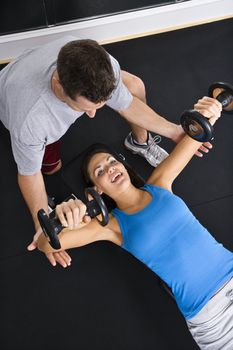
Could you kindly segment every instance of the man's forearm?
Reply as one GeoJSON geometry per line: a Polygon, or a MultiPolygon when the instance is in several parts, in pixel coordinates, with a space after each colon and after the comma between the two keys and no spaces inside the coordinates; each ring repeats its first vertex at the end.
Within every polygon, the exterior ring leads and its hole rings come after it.
{"type": "Polygon", "coordinates": [[[136,97],[134,97],[132,102],[128,109],[120,110],[119,113],[129,122],[137,125],[141,127],[146,130],[154,132],[171,139],[177,143],[184,134],[182,128],[178,125],[173,123],[162,117],[153,110],[147,105],[141,101],[136,97]]]}
{"type": "Polygon", "coordinates": [[[48,202],[43,177],[41,173],[42,172],[39,172],[33,175],[27,176],[26,176],[18,174],[18,182],[23,196],[28,206],[32,216],[35,226],[36,230],[39,226],[39,223],[37,217],[37,213],[39,209],[44,208],[47,213],[48,209],[48,202]]]}

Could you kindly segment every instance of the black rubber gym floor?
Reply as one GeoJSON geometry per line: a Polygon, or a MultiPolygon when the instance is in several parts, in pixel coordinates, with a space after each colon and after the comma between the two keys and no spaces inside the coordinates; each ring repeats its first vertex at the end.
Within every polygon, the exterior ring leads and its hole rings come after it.
{"type": "MultiPolygon", "coordinates": [[[[188,331],[185,323],[174,302],[160,285],[154,274],[141,263],[120,248],[108,242],[98,242],[69,252],[73,259],[71,268],[51,267],[43,255],[38,250],[30,253],[25,250],[33,235],[33,225],[29,213],[18,189],[16,168],[11,152],[9,134],[0,124],[0,150],[1,176],[0,180],[1,212],[0,277],[1,275],[0,306],[1,323],[0,342],[2,350],[24,349],[89,350],[95,349],[108,350],[155,350],[186,349],[193,350],[197,348],[188,331]]],[[[119,60],[122,68],[139,76],[144,80],[147,90],[148,104],[170,120],[178,123],[182,111],[192,107],[195,101],[207,93],[209,85],[215,81],[226,81],[233,84],[232,66],[233,60],[233,18],[223,21],[118,43],[105,46],[108,51],[119,60]]],[[[233,250],[233,164],[232,160],[233,140],[232,136],[233,124],[233,117],[225,114],[215,127],[214,149],[202,159],[195,157],[175,183],[175,192],[185,199],[201,222],[229,249],[233,250]]],[[[127,160],[146,178],[152,169],[144,160],[127,152],[122,145],[123,141],[129,130],[128,124],[113,111],[104,106],[92,121],[85,116],[74,124],[63,138],[62,158],[65,166],[88,146],[95,142],[104,142],[111,145],[126,156],[127,160]]],[[[66,170],[45,179],[48,193],[60,201],[73,191],[80,191],[76,182],[74,163],[70,163],[66,170]]],[[[163,139],[162,144],[169,152],[174,145],[169,140],[163,139]]]]}

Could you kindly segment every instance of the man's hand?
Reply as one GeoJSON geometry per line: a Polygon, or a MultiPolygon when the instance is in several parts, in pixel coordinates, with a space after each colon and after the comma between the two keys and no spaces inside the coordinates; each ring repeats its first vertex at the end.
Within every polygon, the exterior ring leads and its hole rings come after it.
{"type": "MultiPolygon", "coordinates": [[[[46,256],[52,266],[56,266],[57,262],[58,263],[64,268],[71,265],[71,258],[67,252],[63,250],[63,251],[56,252],[50,253],[45,253],[46,256]]],[[[33,238],[33,241],[28,245],[27,249],[30,251],[31,251],[37,248],[37,243],[38,239],[42,233],[42,229],[40,227],[36,232],[33,238]]]]}

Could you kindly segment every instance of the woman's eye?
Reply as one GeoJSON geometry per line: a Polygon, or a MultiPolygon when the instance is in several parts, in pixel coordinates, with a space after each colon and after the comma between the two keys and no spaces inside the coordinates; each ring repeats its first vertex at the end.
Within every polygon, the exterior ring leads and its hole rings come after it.
{"type": "Polygon", "coordinates": [[[111,161],[110,159],[110,164],[116,164],[117,162],[117,160],[116,159],[112,159],[111,161]]]}
{"type": "Polygon", "coordinates": [[[104,172],[103,168],[102,170],[101,168],[99,171],[98,169],[97,176],[97,177],[102,175],[104,172]]]}

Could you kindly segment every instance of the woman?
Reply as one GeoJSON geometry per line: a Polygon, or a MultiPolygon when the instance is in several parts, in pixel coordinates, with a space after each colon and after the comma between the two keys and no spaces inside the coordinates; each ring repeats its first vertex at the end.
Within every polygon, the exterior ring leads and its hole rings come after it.
{"type": "MultiPolygon", "coordinates": [[[[200,348],[213,350],[222,349],[226,350],[233,349],[233,303],[231,293],[233,286],[233,254],[218,243],[193,215],[182,200],[172,193],[172,183],[200,147],[200,143],[186,135],[166,159],[153,171],[146,184],[141,189],[134,186],[124,165],[111,154],[102,150],[89,154],[84,163],[86,177],[95,185],[97,191],[110,197],[116,202],[116,208],[112,210],[109,223],[106,227],[102,227],[94,220],[87,222],[79,222],[84,217],[86,208],[78,202],[62,203],[57,209],[57,215],[64,224],[79,226],[73,230],[65,229],[59,235],[61,243],[63,249],[78,247],[99,240],[109,240],[127,250],[145,264],[161,278],[166,282],[171,289],[179,308],[186,320],[190,331],[200,348]],[[81,212],[76,214],[78,206],[81,212]]],[[[222,106],[218,101],[208,97],[203,97],[194,107],[214,124],[220,116],[222,106]]],[[[39,240],[39,249],[47,253],[53,250],[42,236],[39,240]]]]}

